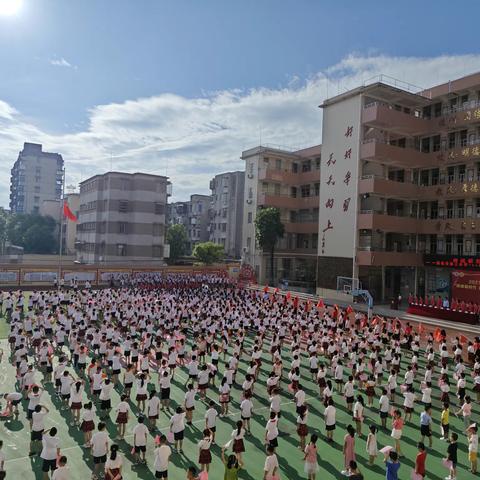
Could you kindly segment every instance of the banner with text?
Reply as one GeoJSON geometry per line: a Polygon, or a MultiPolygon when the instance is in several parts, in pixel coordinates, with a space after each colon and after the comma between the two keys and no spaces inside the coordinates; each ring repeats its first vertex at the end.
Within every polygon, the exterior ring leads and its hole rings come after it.
{"type": "Polygon", "coordinates": [[[451,278],[452,298],[462,301],[475,303],[475,302],[479,303],[480,299],[480,272],[458,271],[452,271],[451,278]]]}

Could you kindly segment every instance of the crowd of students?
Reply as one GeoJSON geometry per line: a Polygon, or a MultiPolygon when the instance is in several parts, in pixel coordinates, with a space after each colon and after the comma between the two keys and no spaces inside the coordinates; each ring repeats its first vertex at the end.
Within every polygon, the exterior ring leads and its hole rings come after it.
{"type": "MultiPolygon", "coordinates": [[[[468,461],[472,474],[477,470],[478,430],[471,411],[480,400],[480,338],[463,344],[459,338],[448,338],[444,331],[426,334],[390,318],[378,318],[370,324],[360,312],[290,301],[276,292],[243,290],[225,277],[214,274],[198,276],[174,275],[151,277],[145,274],[116,288],[71,290],[68,295],[58,291],[6,292],[2,294],[2,309],[10,325],[9,352],[0,361],[10,361],[17,370],[16,390],[4,394],[5,408],[1,416],[19,418],[19,405],[25,408],[31,433],[30,456],[41,456],[44,479],[63,480],[73,478],[57,429],[49,426],[49,410],[41,401],[49,393],[61,400],[60,409],[68,416],[70,424],[83,432],[83,448],[89,449],[93,464],[92,479],[121,480],[124,458],[118,445],[126,440],[126,425],[133,425],[131,448],[136,468],[151,468],[157,478],[168,478],[169,465],[175,455],[183,455],[183,440],[189,436],[198,401],[207,402],[202,438],[198,444],[198,461],[185,472],[186,479],[205,478],[210,469],[217,428],[231,412],[233,389],[241,389],[240,417],[221,451],[225,480],[236,479],[241,469],[248,469],[247,455],[252,434],[250,422],[255,415],[256,389],[266,387],[270,409],[262,441],[265,446],[264,480],[279,478],[284,460],[277,455],[278,441],[287,425],[282,419],[281,393],[285,391],[296,408],[296,430],[306,478],[313,480],[319,471],[319,442],[331,444],[338,440],[334,392],[341,394],[351,419],[342,441],[344,464],[338,467],[339,473],[353,480],[368,478],[368,469],[382,453],[388,480],[397,480],[401,465],[404,424],[418,421],[418,450],[412,475],[424,479],[428,463],[438,461],[428,457],[436,420],[440,423],[446,446],[444,464],[449,470],[449,479],[456,479],[458,441],[468,445],[468,461]],[[324,403],[324,427],[309,423],[309,406],[303,382],[313,380],[318,386],[318,397],[324,403]],[[365,411],[378,413],[378,426],[369,424],[365,447],[369,461],[363,473],[357,464],[358,440],[365,436],[365,411]],[[183,402],[175,405],[171,398],[171,387],[179,368],[188,374],[183,402]],[[379,429],[391,429],[392,448],[379,449],[376,441],[379,429]],[[463,433],[450,432],[449,419],[454,414],[463,417],[463,433]],[[154,464],[145,466],[149,434],[155,437],[154,464]],[[169,417],[169,432],[161,433],[156,424],[162,412],[169,417]],[[106,427],[111,420],[117,425],[117,437],[111,438],[106,427]],[[112,404],[113,391],[121,392],[120,403],[112,404]],[[433,408],[433,401],[442,403],[441,411],[433,408]],[[434,381],[438,382],[439,399],[435,397],[434,381]],[[239,372],[240,363],[245,366],[245,374],[239,372]],[[47,387],[51,383],[55,389],[53,395],[47,387]],[[96,411],[101,421],[94,422],[96,411]]],[[[0,449],[0,477],[4,477],[8,461],[0,449]]],[[[322,457],[328,461],[328,445],[322,457]]]]}

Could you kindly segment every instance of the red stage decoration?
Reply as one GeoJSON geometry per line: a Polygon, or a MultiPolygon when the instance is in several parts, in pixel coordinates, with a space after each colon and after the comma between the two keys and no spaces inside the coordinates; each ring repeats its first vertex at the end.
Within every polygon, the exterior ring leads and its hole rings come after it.
{"type": "Polygon", "coordinates": [[[457,302],[477,302],[480,297],[480,272],[464,271],[453,271],[451,274],[451,282],[452,298],[456,299],[457,302]]]}

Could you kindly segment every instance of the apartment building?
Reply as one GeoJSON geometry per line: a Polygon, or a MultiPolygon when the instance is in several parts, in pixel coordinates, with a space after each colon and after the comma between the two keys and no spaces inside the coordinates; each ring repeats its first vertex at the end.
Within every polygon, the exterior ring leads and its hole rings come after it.
{"type": "Polygon", "coordinates": [[[242,233],[244,201],[244,188],[245,172],[241,171],[228,172],[217,175],[210,181],[211,196],[210,219],[209,233],[211,241],[223,246],[226,256],[233,259],[240,259],[242,251],[242,233]]]}
{"type": "Polygon", "coordinates": [[[26,142],[11,170],[10,197],[10,209],[12,213],[22,213],[26,214],[39,213],[43,201],[48,200],[60,200],[62,193],[64,160],[60,154],[44,152],[41,144],[28,143],[26,142]]]}
{"type": "Polygon", "coordinates": [[[317,258],[321,155],[322,147],[318,145],[303,150],[295,151],[264,146],[259,146],[242,152],[242,159],[246,161],[245,179],[242,245],[242,261],[252,266],[255,270],[257,278],[261,283],[270,279],[270,268],[268,253],[261,251],[256,243],[254,221],[258,210],[265,207],[275,207],[280,210],[282,221],[285,227],[285,236],[277,244],[274,266],[275,285],[288,283],[289,288],[305,291],[313,291],[315,287],[316,264],[317,258]]]}
{"type": "Polygon", "coordinates": [[[168,225],[181,224],[185,226],[188,240],[187,245],[187,252],[191,254],[196,244],[209,241],[209,212],[211,197],[207,195],[192,194],[189,201],[183,202],[175,202],[168,205],[168,225]]]}
{"type": "Polygon", "coordinates": [[[163,264],[165,237],[165,220],[168,191],[168,177],[139,173],[108,172],[102,175],[96,175],[80,183],[80,202],[76,241],[77,253],[77,260],[83,263],[101,263],[106,264],[130,262],[134,261],[163,264]]]}
{"type": "Polygon", "coordinates": [[[361,287],[369,290],[377,301],[386,300],[400,293],[405,299],[411,291],[419,296],[434,295],[448,296],[451,292],[452,273],[455,269],[480,270],[480,74],[475,74],[425,90],[408,84],[383,77],[374,82],[326,100],[323,104],[323,159],[321,171],[318,277],[320,293],[333,295],[339,286],[338,276],[359,279],[361,287]]]}

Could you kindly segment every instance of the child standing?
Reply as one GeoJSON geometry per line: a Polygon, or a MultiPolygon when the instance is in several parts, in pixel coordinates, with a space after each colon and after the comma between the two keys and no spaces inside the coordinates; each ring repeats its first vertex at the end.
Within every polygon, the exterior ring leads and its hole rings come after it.
{"type": "Polygon", "coordinates": [[[449,435],[449,418],[450,412],[448,403],[444,403],[443,405],[443,409],[441,415],[441,423],[442,437],[439,438],[442,440],[448,441],[449,435]]]}
{"type": "Polygon", "coordinates": [[[376,435],[377,429],[375,425],[370,425],[369,429],[369,433],[367,437],[366,448],[367,452],[369,456],[369,465],[373,465],[376,458],[378,454],[377,440],[376,435]]]}
{"type": "Polygon", "coordinates": [[[308,476],[308,480],[315,480],[317,471],[318,472],[319,468],[317,460],[317,450],[316,443],[318,439],[317,434],[312,434],[309,444],[305,447],[304,454],[305,452],[304,461],[305,463],[304,468],[305,472],[308,476]]]}
{"type": "Polygon", "coordinates": [[[473,425],[468,428],[467,432],[468,438],[468,456],[470,464],[470,470],[474,475],[477,471],[477,465],[478,443],[478,427],[475,425],[473,425]]]}
{"type": "Polygon", "coordinates": [[[446,477],[446,480],[456,480],[456,469],[458,458],[458,452],[457,454],[458,446],[457,442],[458,438],[457,433],[452,433],[450,437],[450,442],[447,448],[447,461],[451,462],[450,469],[450,473],[449,477],[446,477]]]}

